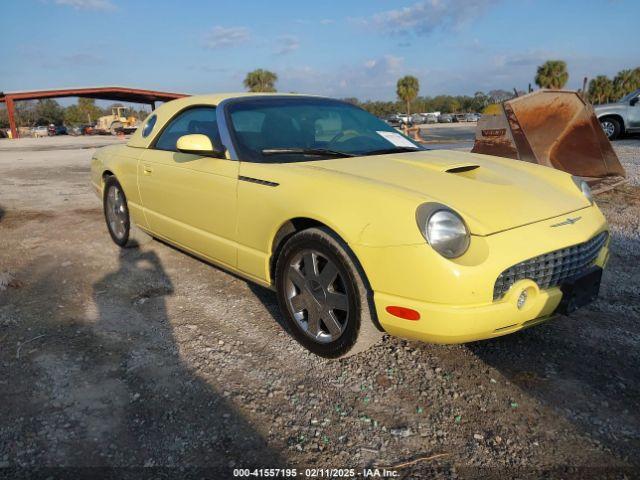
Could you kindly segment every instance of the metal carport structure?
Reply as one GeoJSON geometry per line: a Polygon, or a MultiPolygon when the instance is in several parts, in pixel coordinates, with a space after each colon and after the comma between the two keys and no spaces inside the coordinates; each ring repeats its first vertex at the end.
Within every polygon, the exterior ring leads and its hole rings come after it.
{"type": "Polygon", "coordinates": [[[117,86],[101,86],[99,87],[91,87],[59,89],[7,92],[0,92],[0,102],[6,103],[12,138],[18,138],[18,131],[15,119],[15,102],[22,100],[33,100],[49,98],[78,97],[146,104],[150,105],[153,110],[156,102],[164,102],[187,96],[189,94],[158,91],[117,86]]]}

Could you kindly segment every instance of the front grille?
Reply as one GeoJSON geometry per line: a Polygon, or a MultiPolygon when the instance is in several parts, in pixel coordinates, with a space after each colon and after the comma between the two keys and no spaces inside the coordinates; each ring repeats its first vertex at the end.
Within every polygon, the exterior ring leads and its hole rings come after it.
{"type": "Polygon", "coordinates": [[[500,274],[495,283],[493,297],[494,301],[501,299],[514,283],[523,279],[530,279],[537,283],[540,289],[546,289],[558,286],[567,280],[587,270],[595,261],[608,236],[608,232],[602,232],[586,242],[544,254],[519,263],[505,270],[500,274]]]}

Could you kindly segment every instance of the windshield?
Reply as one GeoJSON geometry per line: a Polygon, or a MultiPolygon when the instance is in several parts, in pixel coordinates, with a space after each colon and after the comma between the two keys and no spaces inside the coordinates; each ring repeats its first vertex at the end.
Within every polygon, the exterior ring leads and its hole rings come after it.
{"type": "Polygon", "coordinates": [[[310,161],[339,156],[354,156],[371,154],[423,150],[421,146],[374,116],[359,108],[344,102],[329,99],[306,97],[256,97],[236,100],[228,106],[227,112],[230,118],[230,129],[238,150],[239,158],[244,161],[276,163],[310,161]]]}
{"type": "Polygon", "coordinates": [[[619,100],[619,103],[624,103],[628,102],[637,95],[640,94],[640,89],[637,90],[626,95],[619,100]]]}

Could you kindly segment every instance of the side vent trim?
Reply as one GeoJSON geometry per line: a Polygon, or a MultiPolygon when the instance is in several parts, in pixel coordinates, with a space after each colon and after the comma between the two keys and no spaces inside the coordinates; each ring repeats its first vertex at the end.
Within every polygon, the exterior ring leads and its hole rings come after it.
{"type": "Polygon", "coordinates": [[[266,186],[274,187],[278,187],[279,183],[269,181],[250,177],[242,176],[237,177],[240,181],[244,181],[250,183],[254,183],[266,186]]]}

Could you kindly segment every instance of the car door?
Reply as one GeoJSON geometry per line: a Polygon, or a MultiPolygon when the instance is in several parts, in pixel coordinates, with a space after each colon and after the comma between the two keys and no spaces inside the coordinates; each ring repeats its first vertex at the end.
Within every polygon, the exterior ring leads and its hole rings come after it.
{"type": "Polygon", "coordinates": [[[640,129],[640,93],[630,100],[629,107],[627,108],[628,116],[628,128],[635,130],[640,129]]]}
{"type": "Polygon", "coordinates": [[[234,160],[181,153],[176,150],[176,142],[183,135],[198,133],[208,135],[216,149],[222,150],[216,119],[215,106],[195,106],[182,111],[170,120],[138,162],[138,180],[142,203],[149,227],[157,235],[190,251],[222,264],[235,268],[237,251],[235,235],[237,202],[236,197],[239,163],[234,160]]]}

